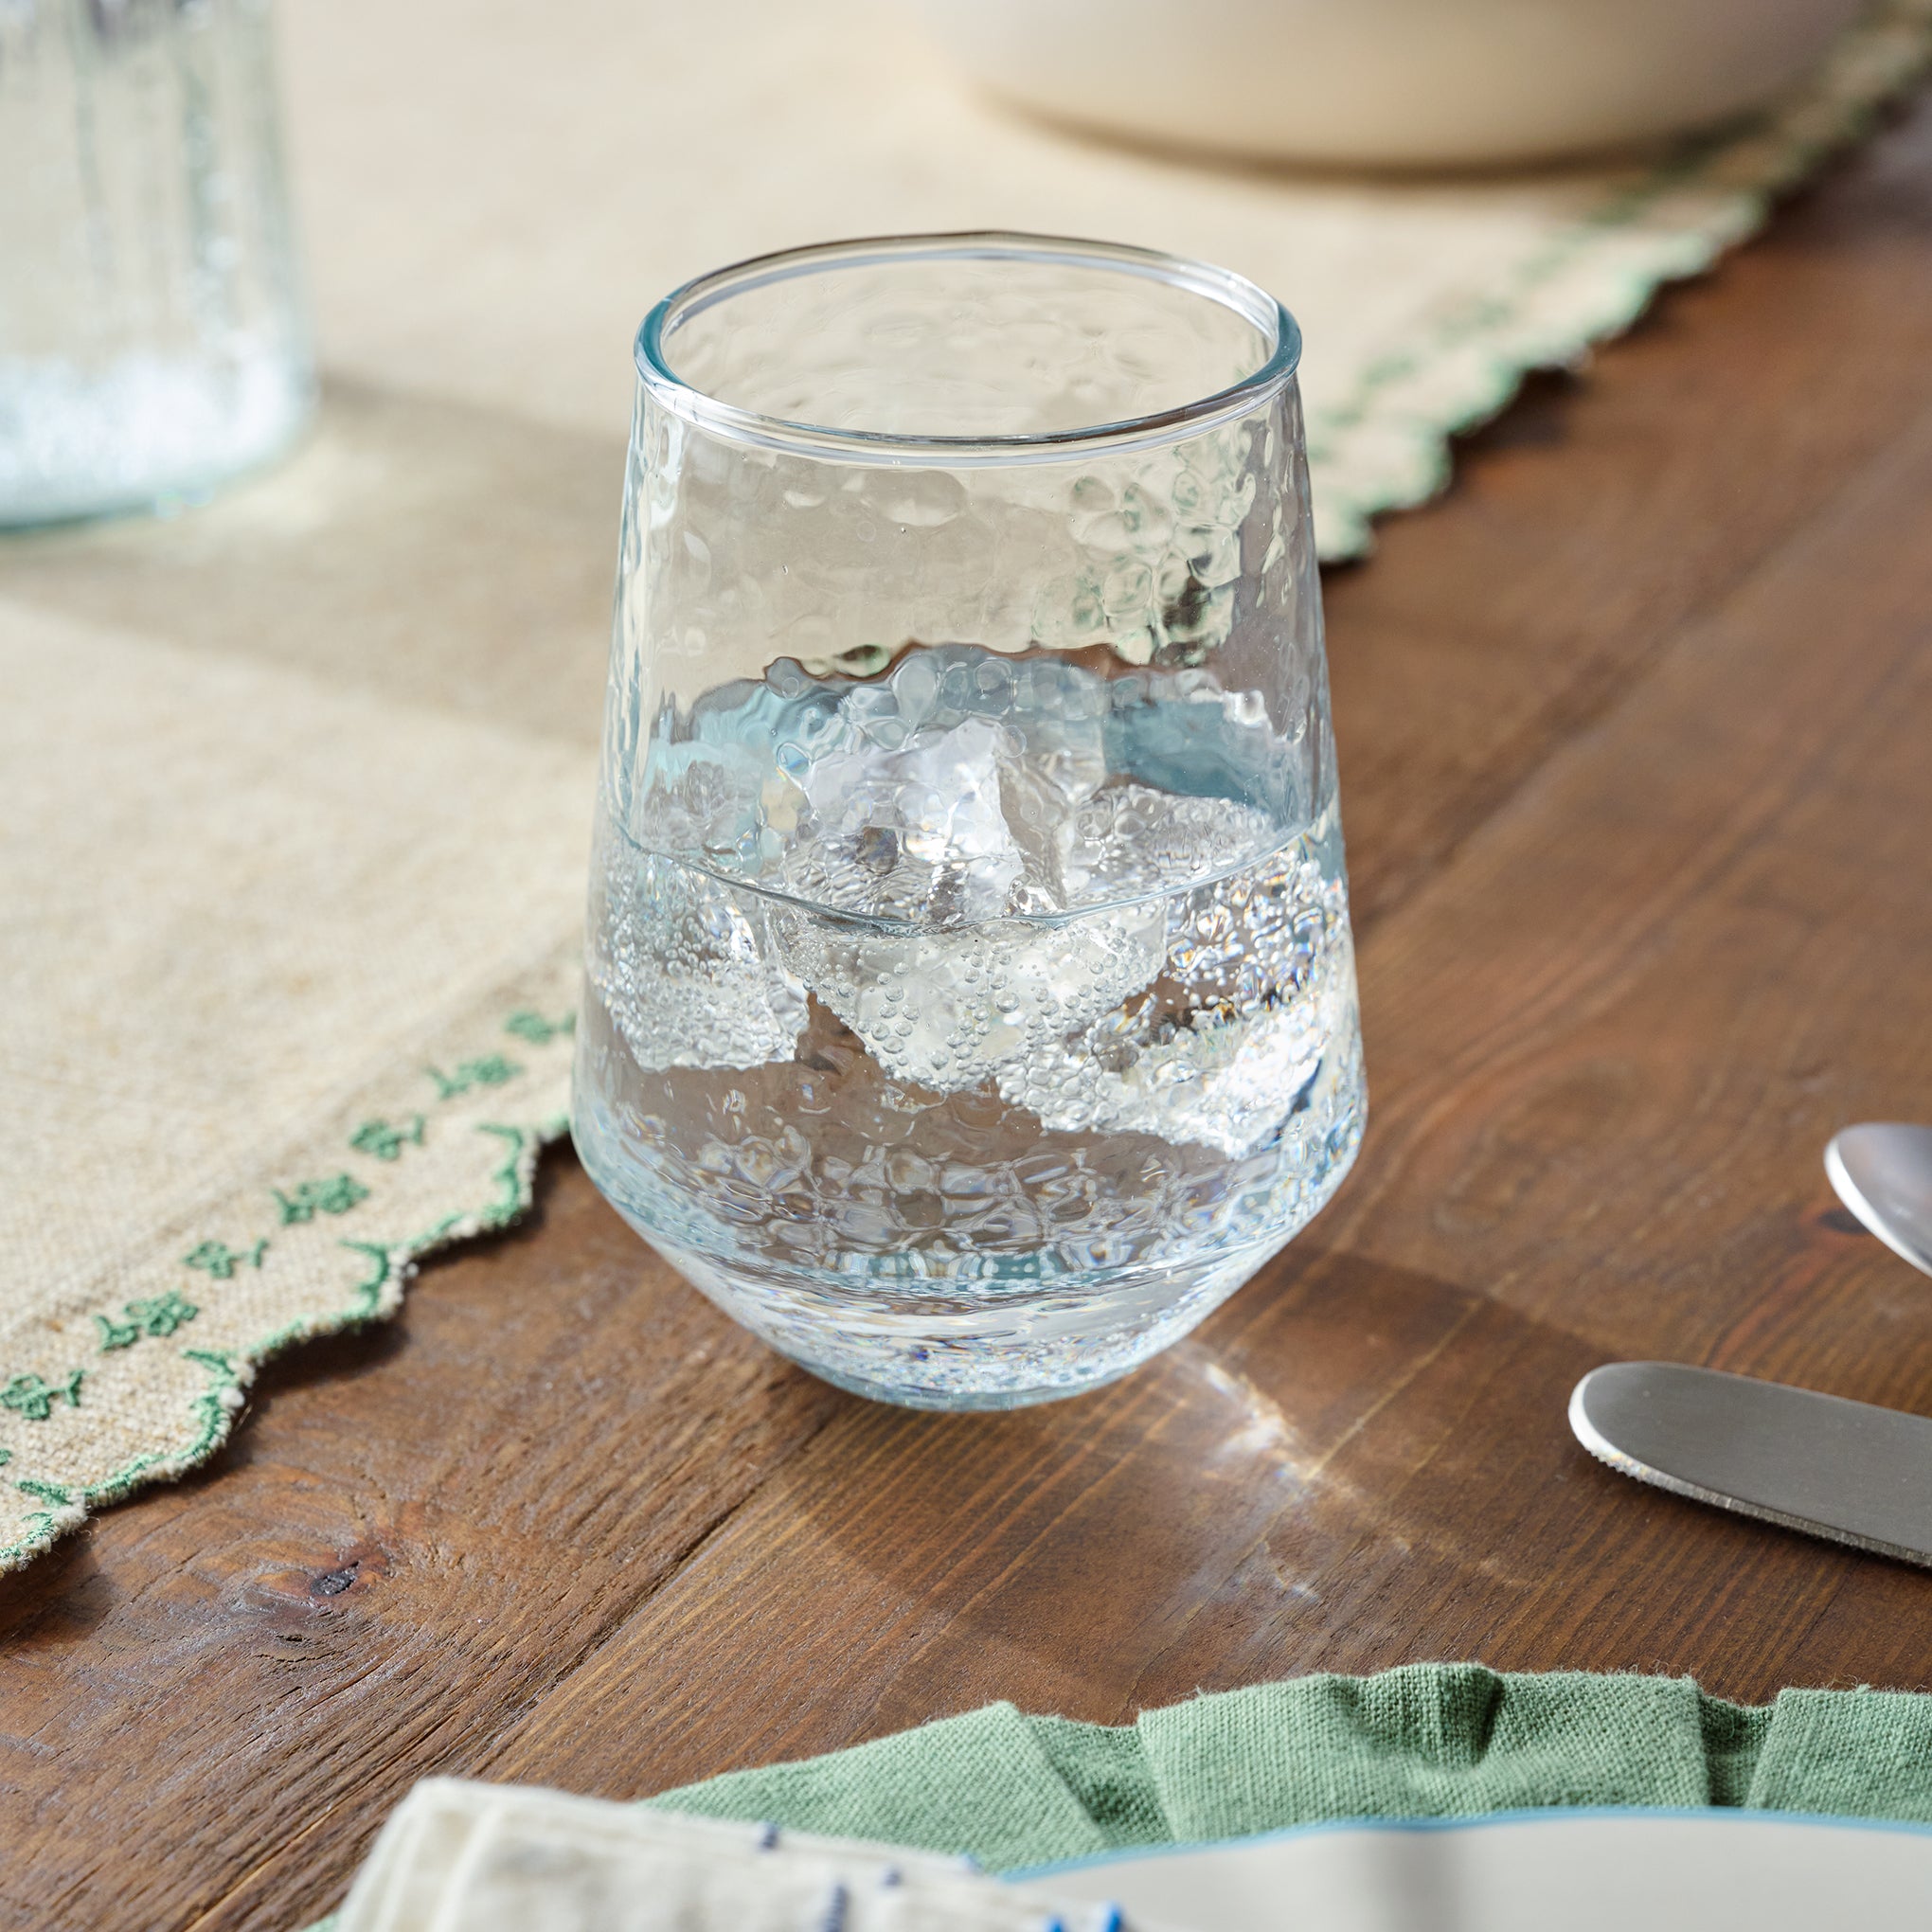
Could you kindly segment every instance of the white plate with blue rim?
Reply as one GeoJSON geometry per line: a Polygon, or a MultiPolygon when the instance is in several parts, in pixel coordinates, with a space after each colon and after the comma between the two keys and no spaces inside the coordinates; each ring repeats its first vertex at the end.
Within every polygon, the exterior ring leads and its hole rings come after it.
{"type": "Polygon", "coordinates": [[[1136,1851],[1007,1874],[1058,1899],[1117,1903],[1128,1917],[1193,1932],[1816,1932],[1824,1928],[1932,1928],[1932,1827],[1739,1810],[1681,1811],[1619,1809],[1528,1811],[1468,1820],[1375,1821],[1294,1829],[1224,1843],[1136,1851]]]}

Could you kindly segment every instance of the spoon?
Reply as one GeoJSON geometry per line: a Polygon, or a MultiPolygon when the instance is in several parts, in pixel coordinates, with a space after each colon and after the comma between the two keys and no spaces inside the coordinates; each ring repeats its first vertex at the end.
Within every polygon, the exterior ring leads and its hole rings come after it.
{"type": "Polygon", "coordinates": [[[1932,1127],[1900,1123],[1862,1123],[1840,1131],[1829,1143],[1825,1156],[1826,1171],[1842,1203],[1862,1224],[1902,1258],[1932,1276],[1932,1127]]]}

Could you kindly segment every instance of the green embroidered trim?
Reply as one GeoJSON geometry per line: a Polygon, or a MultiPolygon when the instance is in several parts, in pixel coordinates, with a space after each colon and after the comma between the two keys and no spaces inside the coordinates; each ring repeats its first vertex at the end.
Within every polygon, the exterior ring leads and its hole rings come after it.
{"type": "Polygon", "coordinates": [[[54,1403],[63,1399],[70,1407],[78,1407],[84,1370],[75,1368],[63,1385],[49,1385],[37,1373],[15,1374],[0,1390],[0,1405],[34,1422],[45,1422],[50,1419],[54,1403]]]}
{"type": "MultiPolygon", "coordinates": [[[[0,1547],[0,1569],[36,1554],[90,1508],[120,1500],[149,1482],[184,1473],[211,1454],[231,1430],[255,1364],[290,1343],[392,1313],[416,1258],[453,1240],[506,1226],[528,1207],[535,1158],[545,1144],[567,1131],[567,1116],[558,1113],[532,1126],[478,1122],[476,1130],[505,1143],[505,1158],[490,1173],[490,1198],[474,1208],[445,1216],[422,1232],[392,1243],[345,1239],[338,1245],[367,1259],[367,1270],[350,1283],[345,1304],[298,1315],[239,1351],[183,1348],[181,1357],[206,1370],[212,1382],[190,1404],[197,1425],[190,1440],[166,1452],[144,1452],[92,1485],[71,1487],[36,1477],[18,1477],[14,1487],[48,1506],[24,1517],[17,1539],[0,1547]]],[[[199,1304],[173,1289],[94,1314],[100,1354],[116,1354],[147,1338],[170,1337],[206,1312],[199,1304]]],[[[379,1190],[350,1172],[272,1190],[280,1226],[309,1225],[321,1215],[342,1215],[376,1198],[379,1190]]],[[[0,1386],[0,1406],[35,1424],[54,1420],[58,1404],[79,1406],[86,1370],[75,1368],[62,1383],[25,1373],[0,1386]]],[[[349,1150],[384,1164],[400,1158],[405,1148],[427,1146],[427,1118],[419,1113],[397,1124],[381,1118],[363,1122],[348,1139],[349,1150]]],[[[453,1073],[426,1068],[443,1100],[509,1082],[526,1071],[520,1064],[493,1051],[459,1062],[453,1073]]],[[[263,1236],[245,1248],[209,1238],[183,1256],[183,1264],[217,1281],[234,1280],[242,1269],[263,1269],[272,1240],[263,1236]]],[[[504,1019],[504,1030],[538,1048],[571,1035],[574,1017],[547,1020],[531,1009],[519,1009],[504,1019]]],[[[13,1459],[13,1449],[0,1445],[0,1467],[13,1459]]]]}
{"type": "Polygon", "coordinates": [[[158,1454],[149,1453],[137,1457],[120,1470],[82,1492],[82,1501],[91,1506],[119,1501],[141,1486],[141,1478],[151,1470],[167,1468],[168,1458],[158,1454]]]}
{"type": "Polygon", "coordinates": [[[238,1251],[220,1242],[211,1240],[202,1242],[184,1258],[184,1265],[205,1271],[217,1279],[232,1279],[238,1267],[244,1264],[259,1270],[270,1243],[266,1239],[257,1241],[252,1249],[238,1251]]]}
{"type": "Polygon", "coordinates": [[[526,1201],[525,1165],[527,1154],[533,1152],[531,1137],[523,1129],[493,1123],[479,1123],[478,1131],[502,1138],[509,1143],[510,1151],[504,1164],[496,1170],[492,1177],[499,1190],[496,1200],[481,1211],[477,1218],[484,1229],[496,1229],[506,1225],[521,1212],[526,1201]]]}
{"type": "MultiPolygon", "coordinates": [[[[221,1386],[196,1399],[193,1407],[202,1423],[200,1433],[175,1456],[146,1452],[80,1494],[79,1502],[91,1508],[118,1501],[139,1489],[152,1471],[163,1476],[179,1475],[206,1458],[226,1435],[241,1401],[240,1379],[230,1359],[214,1351],[182,1351],[184,1356],[212,1369],[223,1379],[221,1386]]],[[[51,1511],[37,1512],[27,1519],[27,1532],[13,1545],[0,1549],[0,1562],[33,1554],[60,1527],[51,1511]]],[[[66,1510],[76,1507],[72,1492],[55,1484],[22,1477],[15,1488],[66,1510]]],[[[12,1451],[0,1447],[0,1466],[11,1459],[12,1451]]]]}
{"type": "Polygon", "coordinates": [[[32,1478],[20,1478],[14,1485],[20,1492],[53,1506],[31,1513],[26,1518],[27,1533],[21,1540],[23,1545],[32,1543],[39,1546],[52,1540],[65,1523],[78,1520],[80,1512],[76,1509],[70,1493],[61,1486],[32,1478]]]}
{"type": "Polygon", "coordinates": [[[364,1122],[349,1138],[349,1145],[354,1151],[366,1154],[385,1162],[393,1162],[399,1159],[405,1144],[422,1146],[427,1117],[418,1112],[407,1128],[393,1126],[385,1119],[377,1118],[364,1122]]]}
{"type": "Polygon", "coordinates": [[[500,1054],[492,1054],[459,1064],[454,1075],[448,1075],[433,1064],[424,1069],[425,1074],[437,1084],[438,1100],[446,1100],[456,1098],[478,1086],[492,1086],[503,1084],[520,1074],[524,1068],[500,1054]]]}
{"type": "Polygon", "coordinates": [[[197,1306],[171,1289],[159,1297],[126,1302],[122,1309],[128,1319],[119,1323],[104,1314],[94,1316],[102,1333],[101,1352],[108,1352],[133,1346],[141,1336],[161,1337],[173,1334],[185,1322],[193,1320],[200,1312],[197,1306]]]}
{"type": "MultiPolygon", "coordinates": [[[[188,1454],[194,1460],[200,1460],[225,1438],[232,1426],[234,1415],[243,1404],[242,1375],[230,1356],[220,1351],[182,1350],[182,1357],[208,1369],[215,1378],[215,1386],[197,1398],[192,1406],[202,1424],[200,1433],[188,1454]]],[[[180,1467],[191,1466],[191,1462],[183,1459],[180,1467]]]]}
{"type": "Polygon", "coordinates": [[[368,1197],[370,1190],[344,1172],[327,1180],[302,1182],[292,1195],[279,1189],[273,1190],[283,1225],[305,1224],[313,1220],[318,1211],[338,1215],[348,1212],[368,1197]]]}
{"type": "MultiPolygon", "coordinates": [[[[1444,355],[1520,320],[1530,299],[1584,255],[1587,243],[1607,232],[1635,224],[1669,192],[1696,182],[1722,141],[1708,136],[1692,143],[1690,149],[1657,165],[1643,180],[1581,218],[1574,226],[1516,266],[1512,295],[1505,300],[1489,292],[1446,311],[1425,343],[1380,357],[1362,367],[1350,397],[1321,412],[1320,426],[1331,436],[1361,426],[1369,418],[1374,402],[1388,388],[1431,369],[1444,355]]],[[[1311,421],[1307,453],[1310,462],[1327,463],[1336,456],[1333,444],[1320,438],[1311,421]]]]}
{"type": "Polygon", "coordinates": [[[1417,347],[1383,358],[1363,369],[1347,398],[1309,417],[1309,461],[1338,473],[1317,478],[1318,510],[1329,528],[1321,554],[1328,562],[1361,556],[1371,547],[1370,519],[1427,500],[1446,487],[1453,472],[1450,438],[1489,419],[1507,404],[1530,368],[1557,367],[1634,322],[1665,282],[1699,274],[1763,223],[1774,198],[1872,125],[1885,103],[1904,92],[1932,61],[1932,10],[1923,0],[1889,0],[1844,36],[1810,99],[1799,100],[1759,125],[1691,138],[1623,190],[1585,212],[1515,270],[1502,296],[1488,293],[1446,313],[1417,347]],[[1597,286],[1568,293],[1561,314],[1537,341],[1532,303],[1583,263],[1605,235],[1632,231],[1679,190],[1708,190],[1725,201],[1644,239],[1641,258],[1601,263],[1597,286]],[[1451,400],[1419,395],[1407,410],[1388,405],[1386,393],[1475,345],[1482,360],[1451,400]],[[1376,442],[1360,463],[1371,474],[1351,481],[1342,443],[1372,417],[1376,442]]]}
{"type": "Polygon", "coordinates": [[[193,1320],[199,1313],[199,1308],[172,1289],[159,1297],[130,1302],[125,1305],[127,1314],[138,1322],[146,1334],[152,1337],[171,1336],[185,1322],[193,1320]]]}
{"type": "Polygon", "coordinates": [[[374,1262],[374,1273],[366,1279],[355,1283],[351,1293],[363,1302],[363,1314],[373,1316],[380,1308],[383,1291],[395,1275],[395,1262],[390,1250],[377,1243],[345,1239],[340,1243],[343,1247],[365,1254],[374,1262]]]}
{"type": "Polygon", "coordinates": [[[566,1013],[555,1021],[548,1021],[532,1010],[525,1009],[511,1013],[504,1022],[504,1030],[537,1046],[546,1045],[554,1039],[574,1032],[575,1013],[566,1013]]]}
{"type": "MultiPolygon", "coordinates": [[[[498,1191],[495,1200],[477,1209],[451,1213],[400,1245],[402,1251],[411,1256],[422,1255],[453,1240],[493,1231],[510,1224],[529,1203],[528,1167],[542,1145],[567,1132],[568,1116],[555,1116],[543,1122],[533,1135],[523,1129],[497,1123],[478,1123],[477,1130],[510,1142],[510,1154],[491,1177],[498,1191]]],[[[361,1290],[379,1290],[385,1283],[380,1279],[359,1285],[361,1290]]],[[[388,1252],[368,1246],[370,1254],[388,1252]]],[[[349,1246],[365,1247],[366,1243],[345,1243],[349,1246]]]]}

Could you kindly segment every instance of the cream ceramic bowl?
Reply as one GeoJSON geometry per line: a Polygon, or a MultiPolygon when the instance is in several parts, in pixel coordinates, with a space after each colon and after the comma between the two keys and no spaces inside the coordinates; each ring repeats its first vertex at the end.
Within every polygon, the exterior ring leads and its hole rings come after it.
{"type": "Polygon", "coordinates": [[[908,0],[971,75],[1008,99],[1049,116],[1143,140],[1275,159],[1360,167],[1482,166],[1625,148],[1718,122],[1764,103],[1803,75],[1864,0],[908,0]]]}

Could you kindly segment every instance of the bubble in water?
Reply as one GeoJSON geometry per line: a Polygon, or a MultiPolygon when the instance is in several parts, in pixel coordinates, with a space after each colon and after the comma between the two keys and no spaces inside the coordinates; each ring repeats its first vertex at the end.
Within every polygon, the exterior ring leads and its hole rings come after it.
{"type": "Polygon", "coordinates": [[[579,1131],[599,1182],[694,1279],[761,1331],[808,1358],[940,1388],[980,1386],[973,1351],[998,1345],[1001,1375],[1092,1380],[1096,1347],[1123,1362],[1193,1298],[1216,1300],[1333,1191],[1360,1137],[1363,1077],[1331,775],[1306,749],[1301,714],[1278,728],[1262,692],[1224,690],[1209,671],[1164,667],[1101,676],[1067,658],[1006,657],[954,645],[919,649],[861,681],[780,666],[766,684],[724,687],[658,724],[666,812],[627,830],[691,840],[660,857],[614,838],[607,908],[598,928],[579,1131]],[[916,1370],[891,1335],[920,1337],[916,1370]]]}
{"type": "Polygon", "coordinates": [[[1248,1154],[1304,1104],[1336,1039],[1352,1037],[1354,976],[1343,887],[1294,848],[1268,864],[1171,901],[1166,911],[1166,970],[1148,993],[1102,1016],[1082,1035],[1000,1069],[999,1092],[1055,1130],[1146,1133],[1172,1143],[1201,1142],[1235,1157],[1248,1154]]]}
{"type": "Polygon", "coordinates": [[[1082,896],[1109,899],[1172,891],[1177,883],[1198,880],[1227,868],[1273,842],[1273,830],[1264,812],[1225,798],[1178,796],[1132,782],[1108,787],[1081,807],[1072,833],[1082,896]]]}
{"type": "Polygon", "coordinates": [[[1119,909],[1051,926],[1007,921],[954,932],[881,932],[787,910],[773,914],[773,928],[790,970],[858,1035],[887,1073],[943,1093],[975,1087],[1032,1056],[1060,1054],[1064,1040],[1079,1033],[1154,979],[1165,957],[1165,916],[1158,904],[1119,909]]]}
{"type": "Polygon", "coordinates": [[[640,1067],[653,1071],[677,1067],[747,1068],[790,1058],[806,1016],[805,988],[784,969],[771,942],[766,909],[756,896],[672,860],[617,847],[607,874],[604,939],[591,965],[607,1009],[640,1067]]]}

